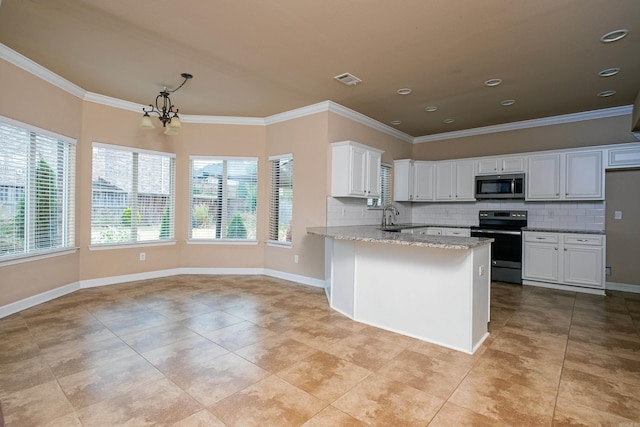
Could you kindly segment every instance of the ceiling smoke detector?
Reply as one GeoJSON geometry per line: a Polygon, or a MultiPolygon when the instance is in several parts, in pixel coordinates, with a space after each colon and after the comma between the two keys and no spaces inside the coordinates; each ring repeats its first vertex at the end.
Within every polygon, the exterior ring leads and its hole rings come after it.
{"type": "Polygon", "coordinates": [[[355,85],[362,82],[362,80],[353,75],[349,73],[344,73],[334,77],[334,80],[335,79],[346,85],[350,86],[355,85]]]}

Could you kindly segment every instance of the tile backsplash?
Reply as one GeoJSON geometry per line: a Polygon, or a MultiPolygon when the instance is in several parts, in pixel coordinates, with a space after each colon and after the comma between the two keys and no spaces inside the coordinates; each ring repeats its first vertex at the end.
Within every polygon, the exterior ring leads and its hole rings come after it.
{"type": "MultiPolygon", "coordinates": [[[[438,225],[467,226],[478,225],[478,214],[480,210],[524,210],[528,212],[528,227],[574,230],[605,231],[605,201],[585,202],[530,202],[509,200],[511,201],[495,201],[448,203],[414,203],[396,202],[392,203],[400,213],[397,217],[395,223],[420,223],[438,225]]],[[[381,211],[377,209],[367,209],[365,199],[327,197],[327,226],[374,225],[381,223],[381,211]]]]}

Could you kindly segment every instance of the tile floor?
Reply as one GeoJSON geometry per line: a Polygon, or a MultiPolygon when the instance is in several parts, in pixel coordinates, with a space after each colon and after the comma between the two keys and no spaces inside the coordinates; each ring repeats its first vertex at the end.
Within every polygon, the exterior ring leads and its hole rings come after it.
{"type": "Polygon", "coordinates": [[[235,426],[506,426],[597,425],[640,426],[640,295],[617,293],[604,297],[498,283],[493,283],[491,335],[476,355],[468,355],[354,322],[329,309],[323,290],[262,276],[181,276],[81,290],[0,320],[0,400],[7,426],[112,426],[116,425],[235,426]]]}

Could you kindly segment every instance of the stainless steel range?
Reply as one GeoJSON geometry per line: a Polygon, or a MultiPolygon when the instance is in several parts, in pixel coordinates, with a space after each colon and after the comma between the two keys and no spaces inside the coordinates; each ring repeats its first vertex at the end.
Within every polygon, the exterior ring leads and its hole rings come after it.
{"type": "Polygon", "coordinates": [[[493,211],[481,210],[479,214],[479,226],[471,228],[471,236],[493,238],[491,261],[492,265],[491,273],[493,281],[498,281],[521,284],[522,256],[522,228],[527,226],[527,211],[493,211]]]}

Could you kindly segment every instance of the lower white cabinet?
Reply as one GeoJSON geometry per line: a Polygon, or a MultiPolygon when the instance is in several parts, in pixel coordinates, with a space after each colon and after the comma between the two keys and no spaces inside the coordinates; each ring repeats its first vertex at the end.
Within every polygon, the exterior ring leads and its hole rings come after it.
{"type": "Polygon", "coordinates": [[[605,236],[601,235],[570,233],[536,232],[523,232],[523,279],[538,282],[574,286],[597,288],[604,288],[605,236]]]}

